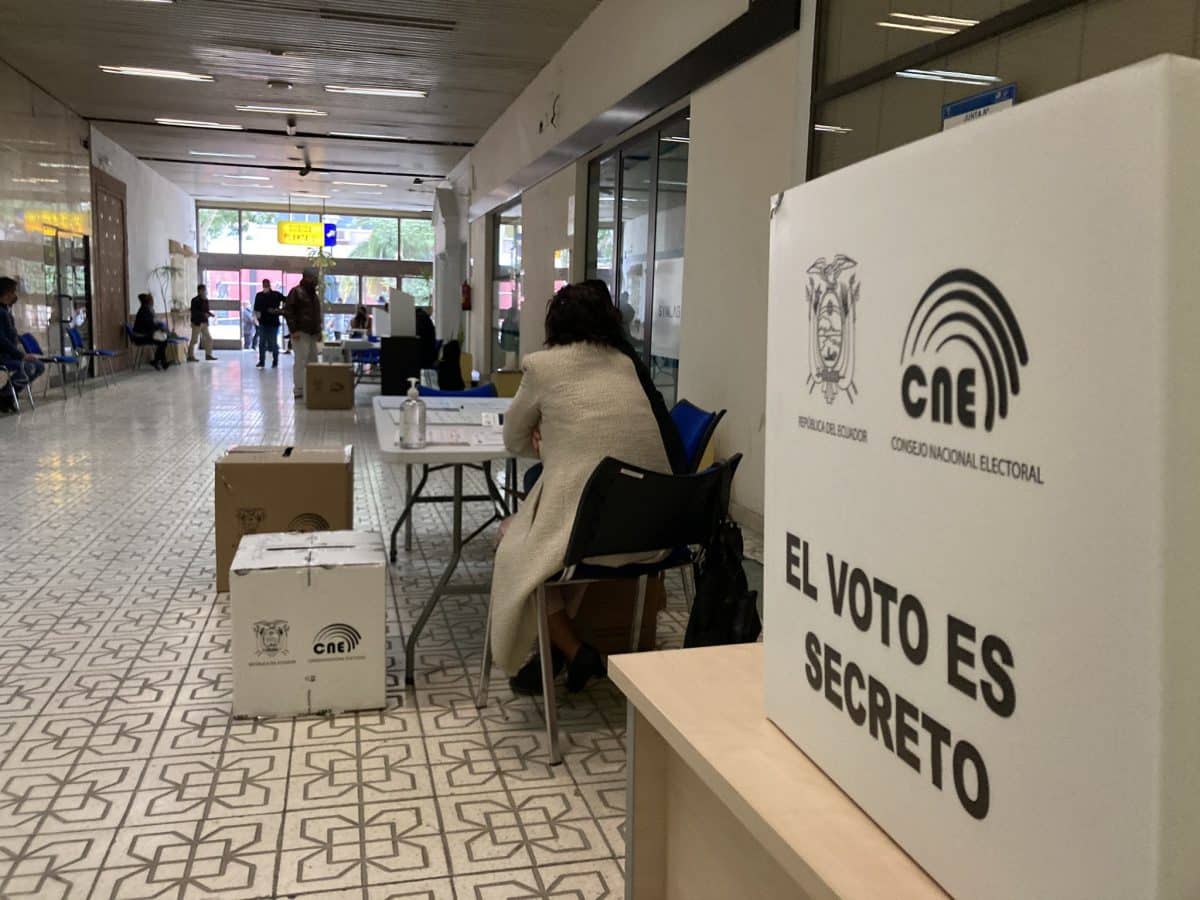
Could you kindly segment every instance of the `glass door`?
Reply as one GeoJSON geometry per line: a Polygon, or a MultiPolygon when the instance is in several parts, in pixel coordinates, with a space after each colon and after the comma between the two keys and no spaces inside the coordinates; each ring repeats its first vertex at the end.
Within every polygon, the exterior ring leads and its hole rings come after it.
{"type": "Polygon", "coordinates": [[[683,306],[684,229],[690,132],[687,114],[681,113],[589,165],[588,256],[587,277],[603,280],[610,286],[632,344],[650,368],[655,381],[670,406],[676,401],[681,321],[683,306]]]}
{"type": "Polygon", "coordinates": [[[490,344],[490,366],[491,370],[519,368],[520,354],[520,314],[523,303],[522,230],[522,209],[519,201],[494,215],[494,228],[495,261],[492,280],[492,338],[490,344]]]}

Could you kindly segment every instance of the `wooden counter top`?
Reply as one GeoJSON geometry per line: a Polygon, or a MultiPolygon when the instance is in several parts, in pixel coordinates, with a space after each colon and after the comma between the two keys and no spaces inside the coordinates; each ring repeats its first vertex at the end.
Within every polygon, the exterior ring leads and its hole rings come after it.
{"type": "Polygon", "coordinates": [[[946,898],[946,893],[824,773],[766,718],[763,706],[763,656],[761,643],[722,647],[619,655],[609,659],[609,675],[637,710],[779,864],[809,895],[870,899],[946,898]]]}

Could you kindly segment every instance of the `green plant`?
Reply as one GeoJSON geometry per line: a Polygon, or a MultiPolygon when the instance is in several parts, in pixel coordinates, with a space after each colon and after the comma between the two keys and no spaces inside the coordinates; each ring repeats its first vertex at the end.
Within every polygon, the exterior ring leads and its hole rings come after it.
{"type": "Polygon", "coordinates": [[[175,329],[174,314],[182,309],[182,304],[174,301],[171,292],[173,280],[184,275],[183,267],[168,265],[157,266],[151,273],[154,278],[158,288],[160,298],[162,302],[164,317],[169,321],[172,334],[175,329]]]}

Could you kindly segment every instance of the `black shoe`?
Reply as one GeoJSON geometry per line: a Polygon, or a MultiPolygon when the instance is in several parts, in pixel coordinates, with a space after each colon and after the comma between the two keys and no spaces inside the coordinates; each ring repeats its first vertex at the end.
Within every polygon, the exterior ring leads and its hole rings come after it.
{"type": "MultiPolygon", "coordinates": [[[[510,688],[514,694],[535,696],[543,693],[540,656],[536,654],[519,670],[516,676],[509,679],[510,688]]],[[[557,648],[552,648],[552,663],[554,675],[559,676],[566,664],[566,659],[557,648]]]]}
{"type": "Polygon", "coordinates": [[[157,371],[161,370],[162,364],[157,360],[153,360],[152,365],[153,369],[157,371]]]}
{"type": "Polygon", "coordinates": [[[569,693],[576,693],[583,690],[591,678],[602,678],[606,676],[607,672],[605,661],[600,655],[596,649],[584,643],[568,665],[567,682],[567,689],[569,693]]]}
{"type": "Polygon", "coordinates": [[[213,355],[210,355],[205,357],[206,362],[207,361],[215,361],[219,358],[213,355]]]}
{"type": "Polygon", "coordinates": [[[271,368],[278,368],[278,361],[277,359],[272,362],[271,368]]]}
{"type": "Polygon", "coordinates": [[[258,362],[255,367],[261,369],[265,367],[264,363],[262,362],[258,362]]]}

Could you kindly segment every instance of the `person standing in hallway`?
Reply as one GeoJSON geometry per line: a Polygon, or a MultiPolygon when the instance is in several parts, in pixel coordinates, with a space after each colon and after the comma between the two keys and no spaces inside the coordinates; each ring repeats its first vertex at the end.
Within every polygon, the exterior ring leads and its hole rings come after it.
{"type": "Polygon", "coordinates": [[[259,358],[256,368],[264,368],[267,351],[272,354],[272,368],[277,368],[279,359],[279,333],[285,298],[281,293],[273,289],[269,279],[262,279],[262,289],[256,296],[253,309],[257,329],[259,358]]]}
{"type": "Polygon", "coordinates": [[[192,327],[187,356],[188,362],[196,362],[195,349],[198,340],[202,343],[206,360],[213,360],[217,359],[212,351],[212,340],[208,325],[208,319],[215,317],[210,309],[206,285],[200,284],[197,289],[197,295],[191,300],[190,317],[192,327]]]}
{"type": "Polygon", "coordinates": [[[294,382],[294,398],[303,398],[307,365],[318,360],[318,346],[323,330],[323,315],[320,301],[317,295],[318,273],[315,268],[309,267],[303,270],[302,279],[291,291],[285,300],[284,313],[291,336],[295,359],[293,374],[294,382]]]}
{"type": "MultiPolygon", "coordinates": [[[[18,300],[18,282],[11,277],[0,277],[0,367],[9,371],[13,387],[22,389],[38,377],[44,372],[44,365],[36,355],[27,353],[20,342],[11,308],[18,300]]],[[[10,411],[11,398],[0,398],[0,410],[10,411]]]]}

